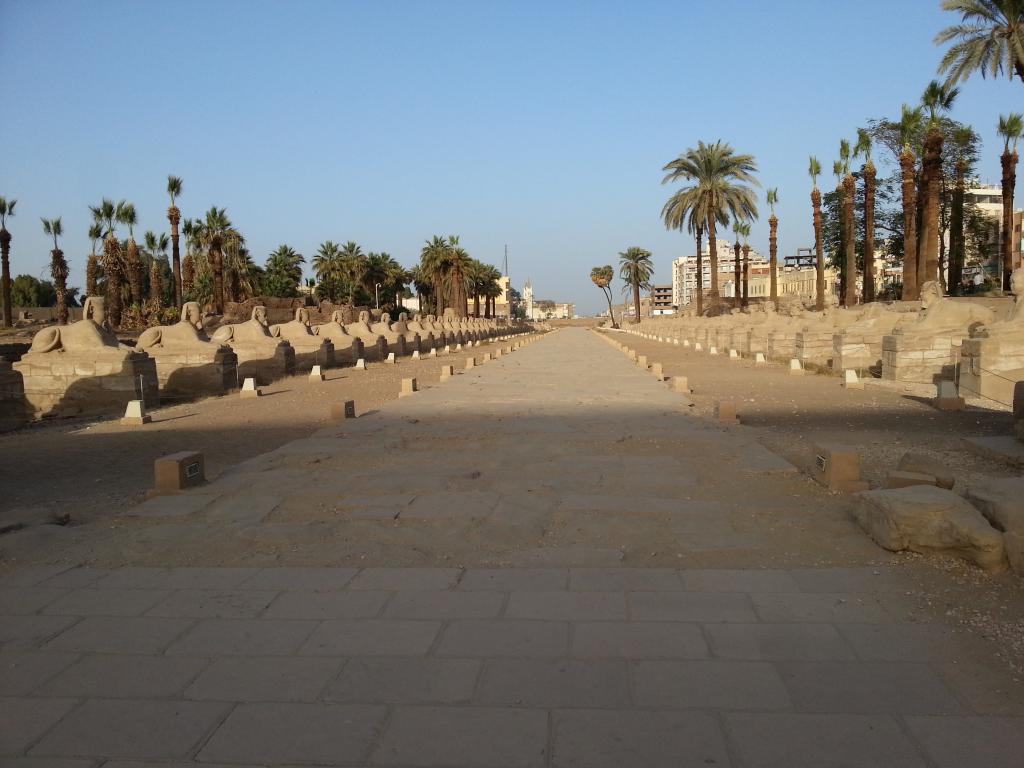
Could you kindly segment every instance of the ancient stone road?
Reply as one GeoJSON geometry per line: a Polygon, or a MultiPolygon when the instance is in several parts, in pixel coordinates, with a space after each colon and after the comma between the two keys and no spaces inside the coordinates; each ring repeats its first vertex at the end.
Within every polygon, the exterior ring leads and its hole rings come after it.
{"type": "Polygon", "coordinates": [[[196,492],[143,505],[115,526],[83,527],[61,552],[62,564],[18,568],[0,577],[0,762],[3,766],[280,765],[521,767],[730,766],[736,768],[853,766],[1020,767],[1024,753],[1024,692],[980,637],[909,610],[915,581],[846,522],[843,503],[796,475],[742,431],[725,432],[689,416],[681,399],[587,331],[568,329],[456,379],[247,463],[196,492]]]}

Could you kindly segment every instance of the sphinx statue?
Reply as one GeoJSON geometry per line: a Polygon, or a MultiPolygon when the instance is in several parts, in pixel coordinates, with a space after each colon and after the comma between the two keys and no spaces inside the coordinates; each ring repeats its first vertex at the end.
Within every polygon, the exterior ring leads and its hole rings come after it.
{"type": "Polygon", "coordinates": [[[354,365],[363,355],[363,343],[361,339],[348,333],[343,325],[344,315],[343,310],[334,310],[331,315],[331,322],[312,327],[313,333],[318,337],[330,340],[334,348],[336,358],[339,353],[346,355],[354,365]]]}
{"type": "Polygon", "coordinates": [[[882,346],[882,378],[886,380],[914,383],[931,384],[941,379],[953,381],[960,356],[962,343],[976,327],[990,325],[995,318],[993,311],[977,302],[951,299],[943,296],[940,285],[933,280],[923,284],[920,292],[922,309],[916,318],[900,325],[893,333],[884,336],[882,346]]]}
{"type": "Polygon", "coordinates": [[[369,322],[370,316],[368,311],[359,311],[358,320],[353,323],[346,324],[345,328],[349,335],[359,338],[364,343],[364,353],[367,357],[379,360],[388,356],[388,345],[386,340],[383,336],[372,329],[369,322]]]}
{"type": "MultiPolygon", "coordinates": [[[[432,349],[438,346],[439,342],[434,333],[422,320],[420,314],[416,313],[413,318],[407,325],[409,331],[419,335],[421,345],[425,344],[428,349],[432,349]]],[[[405,317],[405,313],[399,315],[400,322],[405,317]]]]}
{"type": "Polygon", "coordinates": [[[159,406],[159,387],[155,360],[145,352],[120,343],[107,325],[103,297],[89,296],[83,304],[83,319],[65,326],[52,326],[39,331],[33,339],[30,349],[12,368],[22,374],[25,398],[34,417],[69,416],[82,414],[123,411],[129,400],[142,399],[147,407],[159,406]]]}
{"type": "Polygon", "coordinates": [[[241,381],[248,377],[255,378],[258,384],[268,384],[272,381],[294,374],[295,370],[295,350],[286,339],[272,336],[267,321],[267,309],[263,306],[255,306],[252,311],[250,319],[241,323],[223,325],[215,331],[212,337],[213,341],[229,344],[238,357],[238,376],[241,381]]]}
{"type": "Polygon", "coordinates": [[[441,322],[450,343],[462,344],[467,343],[471,340],[468,335],[464,333],[453,308],[445,308],[441,322]]]}
{"type": "Polygon", "coordinates": [[[423,325],[432,332],[439,345],[444,345],[456,343],[449,335],[443,323],[438,321],[435,315],[427,315],[423,325]]]}
{"type": "Polygon", "coordinates": [[[290,322],[270,326],[269,331],[271,336],[288,341],[295,350],[296,370],[309,371],[315,365],[320,365],[324,368],[333,367],[335,363],[334,354],[335,349],[330,338],[319,336],[313,332],[310,322],[310,314],[307,307],[295,308],[294,318],[290,322]]]}
{"type": "Polygon", "coordinates": [[[424,351],[424,346],[426,343],[426,349],[431,348],[426,339],[426,334],[421,335],[418,331],[412,329],[410,326],[407,313],[401,311],[396,321],[391,324],[392,330],[398,335],[404,338],[407,349],[414,351],[424,351]]]}
{"type": "Polygon", "coordinates": [[[371,326],[371,331],[384,338],[390,351],[394,352],[398,357],[407,354],[407,342],[406,338],[392,327],[390,315],[386,312],[381,315],[380,320],[371,326]]]}
{"type": "Polygon", "coordinates": [[[832,335],[832,370],[840,373],[845,370],[866,370],[880,367],[882,358],[882,345],[884,336],[891,334],[904,323],[915,320],[916,314],[902,310],[896,305],[891,305],[880,302],[873,302],[863,306],[858,319],[844,328],[838,329],[832,335]]]}
{"type": "Polygon", "coordinates": [[[961,351],[960,380],[961,393],[967,395],[980,395],[1000,403],[1012,405],[1014,401],[1014,389],[1017,382],[1024,380],[1024,268],[1018,268],[1012,272],[1010,280],[1014,303],[1005,319],[973,327],[968,338],[964,340],[961,351]]]}
{"type": "Polygon", "coordinates": [[[196,302],[187,302],[182,308],[180,321],[172,325],[147,328],[140,336],[136,346],[155,359],[160,387],[165,396],[187,398],[199,395],[224,394],[238,385],[238,357],[227,344],[210,340],[203,329],[200,305],[196,302]]]}

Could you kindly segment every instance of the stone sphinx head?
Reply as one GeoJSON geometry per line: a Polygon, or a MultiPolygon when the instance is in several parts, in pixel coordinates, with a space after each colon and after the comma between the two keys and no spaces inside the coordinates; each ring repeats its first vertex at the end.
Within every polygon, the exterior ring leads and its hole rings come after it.
{"type": "Polygon", "coordinates": [[[399,322],[403,322],[404,323],[408,321],[408,314],[404,312],[403,312],[399,314],[398,318],[399,322]]]}
{"type": "Polygon", "coordinates": [[[927,281],[921,286],[920,293],[920,297],[922,309],[926,309],[935,304],[943,298],[941,287],[937,281],[927,281]]]}
{"type": "Polygon", "coordinates": [[[200,306],[198,302],[186,302],[182,308],[180,322],[190,324],[198,330],[202,330],[203,326],[202,321],[202,314],[200,306]]]}
{"type": "Polygon", "coordinates": [[[430,314],[426,317],[427,321],[428,322],[432,324],[436,321],[436,317],[434,315],[430,314]]]}
{"type": "Polygon", "coordinates": [[[380,321],[386,325],[390,325],[391,319],[389,313],[384,312],[381,316],[380,321]]]}
{"type": "Polygon", "coordinates": [[[369,318],[370,320],[370,315],[368,311],[364,310],[359,312],[358,319],[360,323],[368,324],[369,318]]]}
{"type": "Polygon", "coordinates": [[[308,327],[310,324],[310,316],[308,308],[304,307],[300,307],[295,310],[294,320],[308,327]]]}
{"type": "Polygon", "coordinates": [[[268,317],[267,310],[265,306],[260,305],[253,308],[251,316],[251,320],[256,322],[261,325],[266,326],[268,325],[268,317]]]}
{"type": "Polygon", "coordinates": [[[83,303],[83,319],[91,320],[98,325],[104,326],[106,318],[105,311],[105,298],[97,296],[88,296],[83,303]]]}
{"type": "Polygon", "coordinates": [[[344,321],[344,312],[341,310],[334,310],[331,315],[331,321],[338,324],[342,324],[344,321]]]}

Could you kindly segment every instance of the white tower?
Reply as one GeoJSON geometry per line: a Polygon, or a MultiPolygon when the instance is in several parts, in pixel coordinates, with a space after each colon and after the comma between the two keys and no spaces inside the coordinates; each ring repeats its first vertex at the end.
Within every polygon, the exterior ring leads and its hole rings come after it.
{"type": "Polygon", "coordinates": [[[523,296],[525,307],[526,318],[530,320],[534,319],[534,296],[532,282],[528,279],[524,285],[523,296]]]}

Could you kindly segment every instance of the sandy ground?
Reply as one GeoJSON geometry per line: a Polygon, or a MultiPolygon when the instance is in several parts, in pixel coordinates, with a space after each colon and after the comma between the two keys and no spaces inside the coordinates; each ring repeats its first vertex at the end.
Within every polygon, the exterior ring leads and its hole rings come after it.
{"type": "Polygon", "coordinates": [[[365,414],[398,397],[402,378],[415,377],[423,390],[438,383],[442,365],[452,365],[460,374],[468,357],[488,351],[499,342],[492,342],[475,349],[419,359],[401,358],[393,365],[368,362],[366,372],[347,367],[328,369],[324,383],[310,382],[305,375],[294,376],[262,388],[264,396],[258,399],[242,399],[235,394],[152,409],[153,422],[143,427],[120,426],[118,417],[67,419],[36,423],[19,431],[0,435],[0,526],[31,525],[68,517],[75,525],[111,517],[143,499],[153,484],[153,460],[186,449],[204,453],[207,477],[212,480],[228,467],[307,435],[329,423],[330,404],[354,399],[358,414],[365,414]]]}

